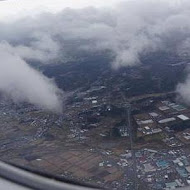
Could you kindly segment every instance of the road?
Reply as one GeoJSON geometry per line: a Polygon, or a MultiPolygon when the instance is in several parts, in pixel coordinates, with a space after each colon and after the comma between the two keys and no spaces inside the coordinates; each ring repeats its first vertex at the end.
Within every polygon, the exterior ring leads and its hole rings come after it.
{"type": "Polygon", "coordinates": [[[132,168],[127,171],[127,175],[126,176],[131,179],[132,179],[133,184],[132,182],[131,186],[132,185],[129,189],[139,190],[138,189],[138,185],[137,172],[137,168],[136,159],[135,150],[133,144],[133,131],[131,123],[131,105],[127,100],[124,94],[122,93],[121,93],[125,108],[125,118],[127,118],[127,122],[126,125],[128,126],[128,130],[130,139],[130,147],[132,155],[133,162],[132,167],[132,168]]]}

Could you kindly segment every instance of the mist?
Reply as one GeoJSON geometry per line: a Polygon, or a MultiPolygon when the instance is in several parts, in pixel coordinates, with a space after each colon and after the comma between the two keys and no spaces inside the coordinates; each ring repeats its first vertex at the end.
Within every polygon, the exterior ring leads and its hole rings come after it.
{"type": "MultiPolygon", "coordinates": [[[[81,9],[72,9],[68,8],[58,13],[41,13],[34,17],[25,17],[13,22],[4,22],[0,23],[0,33],[1,51],[0,58],[3,57],[0,65],[2,68],[0,72],[7,73],[1,76],[2,81],[0,85],[1,91],[9,94],[13,99],[21,101],[23,100],[50,109],[59,109],[60,102],[57,93],[58,89],[55,84],[41,73],[35,70],[28,65],[28,60],[37,60],[42,64],[52,64],[59,61],[66,62],[73,56],[73,52],[82,51],[86,52],[109,51],[113,56],[113,60],[111,64],[113,68],[127,67],[141,64],[141,58],[146,56],[153,52],[161,51],[174,53],[182,57],[185,55],[190,57],[190,2],[186,0],[182,0],[177,3],[163,0],[156,1],[146,0],[136,0],[127,2],[120,2],[114,7],[108,7],[100,8],[88,7],[81,9]],[[27,87],[32,86],[33,90],[27,87]],[[26,82],[21,82],[26,78],[26,82]],[[14,80],[14,85],[10,82],[14,80]],[[25,74],[26,70],[28,74],[25,74]]],[[[176,91],[181,95],[186,102],[190,103],[189,89],[190,85],[190,76],[184,84],[179,84],[176,91]]]]}

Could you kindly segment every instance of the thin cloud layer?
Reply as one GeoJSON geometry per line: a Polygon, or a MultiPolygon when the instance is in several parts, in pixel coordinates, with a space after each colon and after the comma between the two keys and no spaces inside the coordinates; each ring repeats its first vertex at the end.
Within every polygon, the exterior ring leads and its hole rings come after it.
{"type": "Polygon", "coordinates": [[[133,65],[140,63],[141,56],[145,56],[151,52],[163,49],[167,51],[174,51],[182,55],[189,46],[190,32],[189,33],[190,25],[189,21],[190,14],[189,10],[190,2],[181,0],[181,3],[175,5],[170,3],[170,1],[159,1],[143,0],[139,1],[132,1],[120,3],[115,8],[95,8],[91,7],[77,10],[71,9],[66,9],[61,12],[56,14],[46,13],[39,15],[34,18],[27,17],[19,20],[13,23],[1,24],[0,39],[6,41],[13,46],[19,55],[24,58],[35,58],[46,63],[50,60],[63,56],[63,54],[73,53],[69,49],[74,49],[75,51],[84,50],[98,51],[105,50],[111,51],[115,57],[113,64],[115,67],[133,65]]]}
{"type": "MultiPolygon", "coordinates": [[[[163,0],[158,1],[144,0],[136,0],[127,2],[120,2],[116,7],[102,8],[96,8],[90,7],[82,9],[65,9],[61,12],[56,14],[46,13],[41,14],[33,18],[27,17],[11,23],[1,23],[0,40],[2,41],[3,51],[12,51],[21,61],[33,59],[38,60],[44,64],[56,62],[66,58],[72,57],[73,52],[84,51],[86,52],[107,51],[111,52],[114,58],[112,64],[114,68],[125,66],[132,66],[141,64],[141,57],[146,56],[152,52],[162,51],[175,53],[180,56],[190,56],[190,24],[189,20],[190,16],[190,2],[186,0],[182,0],[176,4],[163,0]]],[[[182,96],[188,96],[183,90],[178,90],[182,96]]],[[[186,88],[189,88],[190,82],[185,82],[186,88]]],[[[50,94],[56,98],[56,93],[50,94]]],[[[4,87],[3,91],[6,91],[6,87],[4,87]]],[[[43,80],[44,76],[40,75],[43,80]]],[[[22,66],[27,65],[26,62],[22,66]]],[[[49,85],[46,82],[45,86],[49,85]]],[[[6,72],[9,72],[8,68],[6,72]]]]}

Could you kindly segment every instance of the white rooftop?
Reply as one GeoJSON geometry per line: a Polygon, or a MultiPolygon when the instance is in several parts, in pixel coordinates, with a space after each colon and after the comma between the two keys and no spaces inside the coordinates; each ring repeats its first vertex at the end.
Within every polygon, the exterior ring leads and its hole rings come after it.
{"type": "Polygon", "coordinates": [[[151,120],[143,120],[136,122],[139,124],[152,124],[153,122],[153,120],[149,119],[151,120]]]}
{"type": "Polygon", "coordinates": [[[159,107],[159,110],[164,111],[170,109],[168,106],[163,106],[159,107]]]}
{"type": "Polygon", "coordinates": [[[150,130],[150,127],[146,126],[145,128],[146,130],[150,130]]]}
{"type": "Polygon", "coordinates": [[[159,115],[157,113],[153,112],[148,114],[153,117],[157,117],[159,115]]]}
{"type": "Polygon", "coordinates": [[[189,120],[189,117],[188,117],[184,115],[178,115],[177,117],[182,120],[184,121],[189,120]]]}
{"type": "Polygon", "coordinates": [[[173,117],[171,118],[167,118],[159,121],[160,124],[166,123],[177,120],[173,117]]]}
{"type": "Polygon", "coordinates": [[[99,102],[97,100],[93,100],[92,103],[93,104],[95,104],[99,102]]]}

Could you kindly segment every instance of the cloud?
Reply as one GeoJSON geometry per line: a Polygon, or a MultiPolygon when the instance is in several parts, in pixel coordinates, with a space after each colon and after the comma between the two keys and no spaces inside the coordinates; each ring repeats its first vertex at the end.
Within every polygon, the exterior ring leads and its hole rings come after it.
{"type": "MultiPolygon", "coordinates": [[[[190,21],[189,23],[190,14],[189,10],[190,4],[189,0],[182,0],[177,3],[171,3],[174,1],[169,1],[161,0],[157,1],[147,0],[136,0],[127,2],[120,2],[116,7],[100,8],[95,8],[91,7],[80,9],[71,9],[67,8],[60,12],[55,14],[49,13],[40,14],[34,17],[26,17],[13,22],[4,23],[0,23],[0,41],[3,41],[3,52],[14,52],[14,56],[19,57],[22,62],[31,59],[39,60],[42,64],[48,64],[62,60],[66,61],[77,52],[86,51],[84,52],[108,51],[112,53],[113,57],[112,66],[115,68],[126,66],[132,66],[141,64],[141,57],[146,56],[152,52],[160,51],[171,52],[181,56],[190,56],[190,21]]],[[[181,88],[180,93],[185,93],[181,88]]],[[[189,87],[189,81],[185,84],[189,87]]],[[[40,75],[45,82],[44,76],[40,75]]]]}
{"type": "Polygon", "coordinates": [[[189,75],[184,83],[182,83],[178,84],[177,88],[176,92],[177,90],[178,95],[178,99],[190,105],[190,75],[189,75]]]}
{"type": "MultiPolygon", "coordinates": [[[[0,90],[13,100],[16,102],[25,101],[45,109],[57,112],[61,112],[61,102],[59,98],[58,94],[60,94],[60,90],[56,86],[53,81],[44,76],[39,72],[30,67],[24,60],[12,51],[12,49],[6,49],[8,48],[3,46],[6,44],[0,44],[0,56],[1,60],[0,63],[0,90]]],[[[5,45],[8,46],[8,44],[5,45]]]]}
{"type": "MultiPolygon", "coordinates": [[[[0,35],[0,40],[6,40],[9,44],[13,44],[16,51],[24,58],[35,58],[46,63],[50,60],[68,56],[75,51],[87,50],[96,51],[108,50],[113,54],[115,58],[113,62],[114,67],[127,66],[132,66],[141,62],[141,57],[153,51],[164,49],[168,51],[173,50],[173,47],[184,47],[183,46],[190,36],[188,30],[190,26],[188,19],[190,15],[188,9],[190,5],[186,0],[174,6],[168,1],[157,1],[145,0],[139,1],[135,0],[133,1],[117,3],[119,4],[115,7],[103,8],[95,8],[91,7],[75,10],[77,9],[65,9],[57,14],[48,13],[44,13],[34,17],[27,17],[12,23],[4,23],[0,24],[1,28],[0,35]]],[[[178,48],[177,52],[181,53],[181,49],[178,48]]]]}

